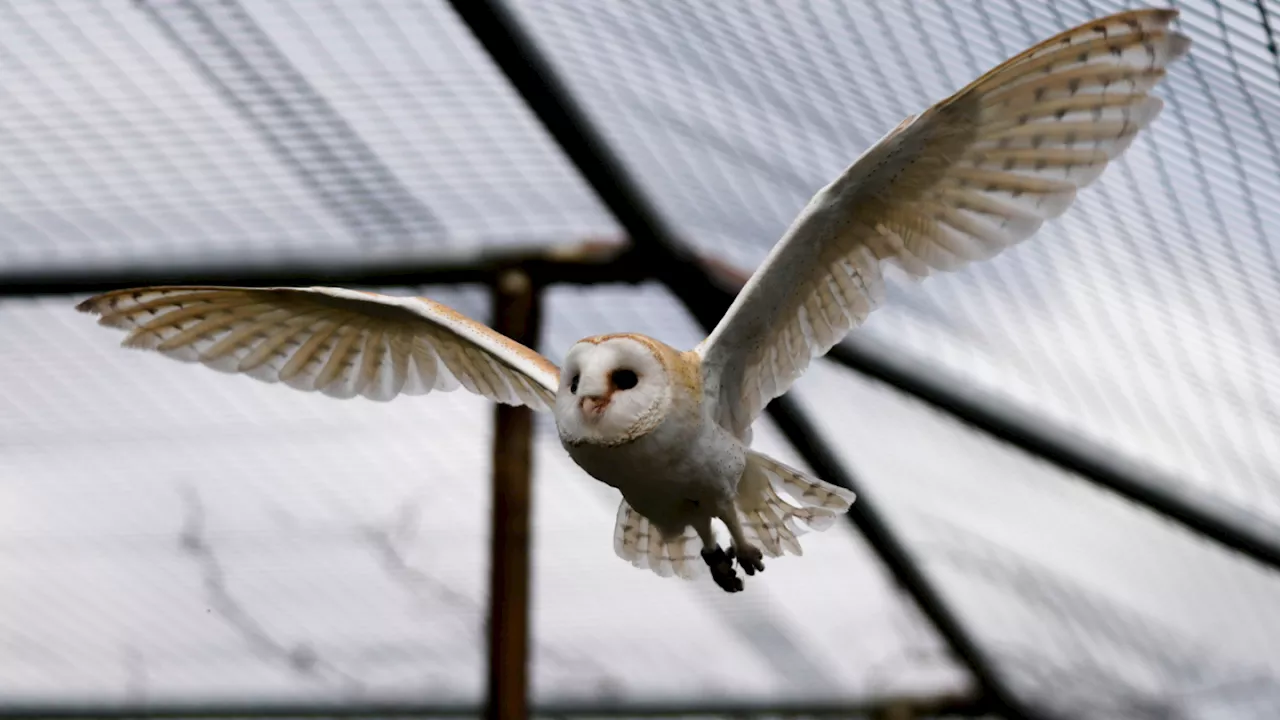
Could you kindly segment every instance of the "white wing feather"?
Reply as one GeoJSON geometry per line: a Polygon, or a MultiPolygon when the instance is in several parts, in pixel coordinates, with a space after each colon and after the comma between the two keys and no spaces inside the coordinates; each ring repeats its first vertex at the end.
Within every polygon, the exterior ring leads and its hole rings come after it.
{"type": "Polygon", "coordinates": [[[936,270],[955,270],[972,261],[986,259],[1034,234],[1045,221],[1061,214],[1073,203],[1077,190],[1093,181],[1161,111],[1162,100],[1149,94],[1169,63],[1186,53],[1191,41],[1169,28],[1176,10],[1137,10],[1099,19],[1062,33],[1005,62],[954,95],[895,128],[813,198],[739,294],[724,318],[697,350],[703,360],[704,386],[722,425],[742,438],[768,401],[782,394],[806,369],[811,359],[826,352],[883,301],[882,263],[892,262],[919,279],[936,270]]]}
{"type": "Polygon", "coordinates": [[[459,386],[497,402],[548,411],[553,407],[559,370],[541,355],[439,303],[424,298],[391,296],[334,288],[250,288],[191,286],[143,288],[115,291],[93,297],[79,304],[76,309],[101,315],[99,324],[129,330],[124,346],[151,349],[184,362],[197,362],[223,372],[245,374],[257,379],[340,398],[359,396],[385,402],[401,394],[424,394],[433,390],[452,391],[459,386]]]}

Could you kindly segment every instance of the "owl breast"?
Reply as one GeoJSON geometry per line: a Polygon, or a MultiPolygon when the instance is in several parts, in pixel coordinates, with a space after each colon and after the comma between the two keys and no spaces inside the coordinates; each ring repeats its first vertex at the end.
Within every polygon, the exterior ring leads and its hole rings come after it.
{"type": "Polygon", "coordinates": [[[711,419],[684,403],[675,403],[663,421],[646,434],[627,443],[614,445],[564,444],[565,449],[575,462],[594,478],[618,489],[633,508],[659,527],[684,528],[690,508],[705,507],[733,500],[746,463],[746,447],[711,419]]]}

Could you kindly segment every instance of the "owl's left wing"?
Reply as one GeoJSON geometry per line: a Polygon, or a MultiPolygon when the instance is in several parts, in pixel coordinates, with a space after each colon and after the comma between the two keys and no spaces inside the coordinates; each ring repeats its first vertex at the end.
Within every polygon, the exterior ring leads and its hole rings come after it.
{"type": "Polygon", "coordinates": [[[704,387],[721,425],[742,439],[767,402],[785,392],[815,357],[825,353],[883,300],[882,263],[892,262],[917,278],[988,258],[1034,234],[1046,220],[1062,214],[1072,203],[1078,189],[1092,182],[1161,111],[1162,101],[1148,92],[1164,77],[1166,66],[1186,52],[1191,41],[1169,28],[1176,10],[1129,11],[1086,23],[1032,47],[985,74],[964,89],[896,127],[812,199],[740,292],[716,328],[696,349],[702,359],[704,387]]]}
{"type": "Polygon", "coordinates": [[[242,373],[267,382],[282,382],[294,388],[341,398],[360,396],[383,402],[402,394],[413,395],[462,387],[496,402],[547,411],[552,410],[559,377],[558,368],[540,354],[442,304],[423,298],[393,296],[335,288],[258,288],[185,286],[130,289],[105,293],[81,302],[76,309],[100,315],[100,324],[129,330],[124,346],[151,349],[184,362],[197,362],[226,373],[242,373]]]}

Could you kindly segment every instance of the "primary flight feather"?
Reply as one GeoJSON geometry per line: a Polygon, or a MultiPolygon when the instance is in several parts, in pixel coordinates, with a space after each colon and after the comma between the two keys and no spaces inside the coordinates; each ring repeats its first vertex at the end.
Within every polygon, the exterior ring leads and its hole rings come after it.
{"type": "Polygon", "coordinates": [[[326,288],[153,287],[104,293],[77,306],[100,315],[102,324],[129,330],[124,345],[152,349],[177,359],[342,398],[361,396],[377,401],[461,387],[495,401],[553,412],[563,447],[586,473],[622,491],[613,544],[619,556],[661,575],[697,576],[705,565],[724,590],[742,590],[735,563],[749,575],[764,569],[763,556],[800,555],[799,533],[826,527],[854,501],[853,493],[811,477],[750,449],[751,427],[764,407],[882,302],[884,263],[893,263],[917,278],[988,258],[1034,234],[1044,222],[1068,210],[1078,189],[1092,182],[1160,112],[1163,103],[1150,92],[1191,42],[1170,27],[1176,10],[1151,9],[1118,13],[1061,33],[1008,60],[950,97],[894,128],[808,203],[708,337],[691,351],[680,351],[650,337],[628,333],[585,338],[568,349],[564,368],[489,328],[431,300],[326,288]],[[712,525],[717,518],[727,526],[732,541],[727,551],[718,545],[712,525]]]}

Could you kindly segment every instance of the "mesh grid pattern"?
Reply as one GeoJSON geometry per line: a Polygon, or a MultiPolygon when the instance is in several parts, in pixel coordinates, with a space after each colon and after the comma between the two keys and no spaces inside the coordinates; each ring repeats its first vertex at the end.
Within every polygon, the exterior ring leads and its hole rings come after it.
{"type": "Polygon", "coordinates": [[[866,495],[878,501],[891,521],[1017,690],[1038,704],[1072,717],[1208,717],[1269,718],[1280,701],[1280,662],[1273,651],[1280,639],[1280,625],[1271,609],[1280,599],[1280,575],[1196,538],[1186,531],[1027,456],[1012,452],[922,405],[827,362],[819,362],[797,385],[799,397],[822,427],[831,445],[864,481],[866,495]]]}
{"type": "MultiPolygon", "coordinates": [[[[1087,436],[1251,512],[1280,522],[1280,445],[1273,440],[1280,434],[1280,274],[1274,250],[1280,209],[1268,200],[1280,191],[1280,160],[1274,139],[1280,128],[1280,76],[1255,4],[1178,2],[1194,50],[1158,91],[1166,100],[1165,113],[1066,215],[1008,254],[900,292],[916,299],[877,311],[861,333],[936,364],[937,369],[1036,411],[1066,430],[1087,436]]],[[[1081,21],[1131,5],[1109,2],[1022,3],[1005,0],[915,3],[903,2],[749,2],[726,12],[717,6],[669,3],[512,3],[602,128],[690,242],[750,268],[758,263],[811,195],[905,116],[922,110],[1020,49],[1081,21]]]]}
{"type": "Polygon", "coordinates": [[[0,115],[0,188],[7,200],[0,214],[0,270],[14,272],[67,267],[235,262],[244,264],[353,259],[369,255],[418,256],[480,245],[545,245],[613,231],[612,222],[456,18],[440,2],[332,3],[195,2],[160,0],[147,3],[8,3],[0,8],[0,26],[10,38],[0,76],[7,101],[0,115]]]}

